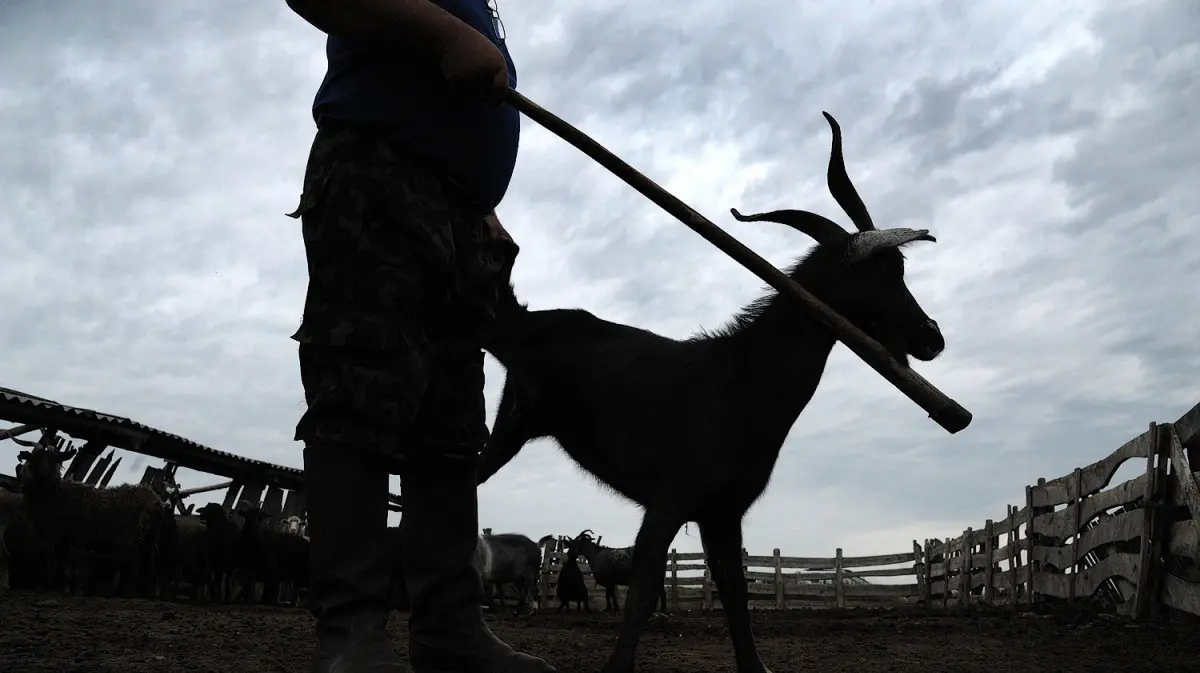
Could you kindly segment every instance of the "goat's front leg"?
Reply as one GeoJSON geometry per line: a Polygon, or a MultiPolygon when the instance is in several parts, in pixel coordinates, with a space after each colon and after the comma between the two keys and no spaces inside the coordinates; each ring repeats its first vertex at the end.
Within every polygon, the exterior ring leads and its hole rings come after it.
{"type": "Polygon", "coordinates": [[[528,411],[537,407],[524,399],[529,395],[516,384],[506,381],[496,418],[488,440],[479,457],[477,472],[477,484],[482,485],[516,456],[527,442],[543,434],[542,429],[538,427],[537,418],[528,411]]]}
{"type": "Polygon", "coordinates": [[[633,673],[635,664],[638,642],[658,602],[658,593],[662,585],[670,543],[684,522],[684,517],[670,507],[652,508],[648,506],[634,546],[632,579],[626,596],[624,616],[616,648],[600,673],[633,673]]]}
{"type": "Polygon", "coordinates": [[[714,583],[718,591],[729,628],[736,659],[738,673],[770,673],[757,653],[748,607],[748,591],[742,564],[742,534],[740,517],[736,518],[722,516],[698,522],[707,563],[714,583]]]}

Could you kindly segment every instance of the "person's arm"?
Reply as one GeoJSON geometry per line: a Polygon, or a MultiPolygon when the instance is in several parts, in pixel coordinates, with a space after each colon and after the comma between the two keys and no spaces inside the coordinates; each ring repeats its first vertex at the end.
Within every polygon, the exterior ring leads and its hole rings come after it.
{"type": "Polygon", "coordinates": [[[415,51],[431,57],[440,57],[446,50],[446,46],[462,35],[464,30],[472,31],[471,27],[430,0],[286,0],[289,7],[313,26],[326,33],[349,37],[386,38],[403,42],[415,51]]]}

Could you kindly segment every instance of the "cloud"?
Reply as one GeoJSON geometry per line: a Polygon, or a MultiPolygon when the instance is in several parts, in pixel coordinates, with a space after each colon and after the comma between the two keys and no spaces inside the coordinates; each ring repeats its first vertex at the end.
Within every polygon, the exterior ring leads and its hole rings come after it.
{"type": "MultiPolygon", "coordinates": [[[[585,131],[780,267],[804,253],[812,242],[783,227],[733,222],[725,213],[803,207],[848,223],[823,185],[830,136],[820,111],[833,113],[844,129],[847,166],[877,223],[930,228],[939,242],[911,249],[908,286],[947,335],[947,352],[918,371],[975,414],[973,426],[952,437],[843,347],[835,349],[818,393],[792,429],[768,490],[746,519],[746,548],[807,556],[904,552],[915,538],[952,536],[1023,499],[1023,485],[1095,461],[1155,421],[1171,421],[1196,402],[1199,264],[1193,252],[1200,241],[1200,136],[1194,132],[1200,16],[1190,4],[1161,0],[1096,3],[1074,0],[1032,10],[1005,2],[855,2],[815,6],[769,0],[675,6],[606,1],[567,5],[541,0],[501,7],[524,93],[585,131]]],[[[322,36],[279,3],[129,1],[117,7],[25,0],[0,7],[0,104],[0,192],[4,321],[0,321],[0,385],[134,419],[227,451],[299,467],[292,431],[303,407],[292,333],[299,320],[306,278],[298,224],[282,215],[294,209],[313,128],[309,106],[324,69],[322,36]]],[[[533,307],[576,307],[677,338],[718,326],[763,291],[760,281],[567,144],[524,119],[520,166],[499,215],[523,248],[514,281],[533,307]]],[[[537,536],[591,528],[613,542],[633,543],[641,513],[595,484],[548,442],[534,443],[480,492],[482,525],[537,536]]],[[[504,371],[489,359],[487,397],[496,406],[504,371]]],[[[675,541],[682,552],[701,548],[694,528],[675,541]]],[[[221,481],[181,470],[186,487],[221,481]]],[[[116,479],[141,476],[127,457],[116,479]]],[[[16,447],[3,443],[0,463],[12,463],[16,447]]]]}

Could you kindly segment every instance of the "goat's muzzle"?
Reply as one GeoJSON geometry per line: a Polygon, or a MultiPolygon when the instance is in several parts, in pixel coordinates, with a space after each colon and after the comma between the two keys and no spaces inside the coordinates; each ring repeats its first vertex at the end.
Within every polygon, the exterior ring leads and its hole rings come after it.
{"type": "Polygon", "coordinates": [[[929,319],[922,327],[910,342],[908,350],[911,356],[921,361],[930,361],[936,358],[944,351],[945,345],[944,338],[937,323],[933,319],[929,319]]]}

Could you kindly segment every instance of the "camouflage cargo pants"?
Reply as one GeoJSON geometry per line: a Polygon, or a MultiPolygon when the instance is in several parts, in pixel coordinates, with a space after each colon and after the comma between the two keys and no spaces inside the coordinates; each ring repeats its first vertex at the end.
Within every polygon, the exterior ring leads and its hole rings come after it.
{"type": "Polygon", "coordinates": [[[352,129],[318,130],[310,154],[299,208],[289,216],[301,219],[309,276],[302,324],[292,338],[299,342],[300,371],[308,408],[296,427],[295,440],[347,446],[377,452],[392,459],[394,474],[409,460],[425,456],[476,458],[487,438],[481,332],[493,318],[500,284],[505,284],[519,248],[512,242],[492,239],[480,208],[471,204],[456,186],[405,156],[401,147],[382,133],[352,129]]]}

